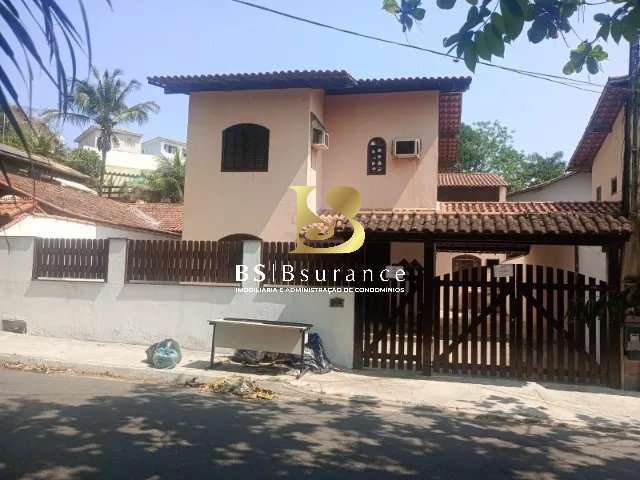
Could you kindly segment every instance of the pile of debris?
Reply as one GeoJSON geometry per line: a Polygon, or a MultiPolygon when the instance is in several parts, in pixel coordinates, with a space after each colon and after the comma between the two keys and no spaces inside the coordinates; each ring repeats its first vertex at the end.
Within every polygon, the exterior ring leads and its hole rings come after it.
{"type": "Polygon", "coordinates": [[[207,383],[197,382],[195,378],[185,383],[185,387],[196,388],[201,392],[212,393],[228,393],[246,399],[272,400],[276,399],[276,395],[272,390],[261,387],[254,381],[243,377],[232,377],[229,379],[223,378],[211,383],[207,383]]]}

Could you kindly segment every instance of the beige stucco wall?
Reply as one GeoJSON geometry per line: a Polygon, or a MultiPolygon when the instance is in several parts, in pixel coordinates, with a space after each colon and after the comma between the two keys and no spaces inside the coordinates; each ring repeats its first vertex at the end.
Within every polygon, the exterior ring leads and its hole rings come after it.
{"type": "Polygon", "coordinates": [[[326,96],[324,122],[331,136],[331,147],[323,156],[321,190],[323,194],[331,187],[337,185],[347,185],[357,188],[361,194],[363,208],[418,207],[435,208],[437,191],[438,92],[409,92],[366,95],[346,95],[326,96]],[[387,143],[387,160],[386,175],[367,175],[366,156],[368,141],[374,137],[383,137],[387,143]],[[393,159],[391,153],[393,138],[420,138],[422,142],[422,159],[393,159]]]}
{"type": "Polygon", "coordinates": [[[592,199],[596,200],[596,188],[601,185],[602,195],[602,201],[621,201],[622,197],[622,178],[623,164],[624,142],[624,110],[621,110],[613,126],[611,131],[605,140],[593,162],[592,169],[592,199]],[[611,178],[617,177],[618,186],[616,194],[611,195],[611,178]]]}
{"type": "Polygon", "coordinates": [[[508,201],[516,202],[525,201],[590,201],[592,198],[592,180],[590,172],[580,172],[563,178],[538,189],[512,194],[508,196],[508,201]]]}
{"type": "Polygon", "coordinates": [[[183,238],[187,240],[216,239],[233,234],[251,234],[266,240],[293,240],[295,236],[295,194],[289,187],[293,185],[315,185],[319,188],[309,199],[310,208],[324,208],[324,195],[333,186],[346,185],[358,188],[362,196],[362,207],[436,207],[436,196],[438,109],[438,92],[420,92],[365,95],[326,96],[323,91],[307,89],[193,93],[190,98],[188,137],[189,161],[187,165],[183,238]],[[226,128],[237,123],[255,123],[270,129],[269,161],[268,172],[221,172],[222,131],[226,128]],[[387,174],[383,176],[366,176],[366,150],[369,139],[377,136],[383,137],[388,144],[387,174]],[[390,157],[393,138],[420,138],[423,144],[422,158],[397,160],[390,157]],[[318,151],[310,148],[310,113],[317,115],[330,134],[330,150],[318,151]]]}
{"type": "Polygon", "coordinates": [[[187,163],[183,239],[191,240],[218,239],[227,235],[241,233],[252,234],[267,240],[295,240],[295,193],[288,188],[292,185],[305,185],[310,181],[308,167],[310,162],[309,127],[311,91],[302,89],[284,90],[231,92],[205,92],[192,94],[190,99],[188,135],[189,163],[187,163]],[[221,172],[222,131],[226,128],[237,123],[255,123],[270,129],[269,163],[267,172],[221,172]]]}

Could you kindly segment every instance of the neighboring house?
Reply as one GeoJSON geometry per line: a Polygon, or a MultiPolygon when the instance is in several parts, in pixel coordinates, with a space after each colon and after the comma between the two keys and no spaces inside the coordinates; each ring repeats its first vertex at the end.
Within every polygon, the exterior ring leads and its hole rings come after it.
{"type": "Polygon", "coordinates": [[[186,148],[186,144],[187,143],[161,137],[156,137],[148,141],[142,142],[142,153],[157,156],[161,155],[169,158],[173,158],[177,152],[182,159],[186,159],[187,152],[186,148]]]}
{"type": "MultiPolygon", "coordinates": [[[[0,174],[0,234],[8,236],[25,236],[63,238],[120,238],[143,239],[172,239],[179,238],[179,233],[164,219],[165,213],[156,215],[154,207],[150,204],[138,209],[136,205],[122,203],[43,179],[35,179],[14,173],[8,173],[9,182],[0,174]]],[[[164,212],[164,207],[160,207],[160,212],[164,212]]]]}
{"type": "Polygon", "coordinates": [[[505,201],[506,198],[508,185],[504,179],[499,175],[491,173],[440,173],[438,176],[438,201],[505,201]]]}
{"type": "Polygon", "coordinates": [[[91,188],[87,186],[91,181],[90,177],[67,166],[40,155],[34,154],[29,155],[28,153],[15,147],[0,143],[0,159],[8,172],[28,175],[38,179],[44,179],[81,190],[89,192],[94,192],[91,188]]]}
{"type": "MultiPolygon", "coordinates": [[[[125,184],[132,185],[141,182],[143,174],[153,171],[157,168],[157,156],[162,155],[168,157],[174,155],[170,151],[175,153],[175,148],[184,153],[183,159],[186,155],[186,146],[184,142],[157,137],[147,142],[142,142],[143,135],[138,133],[116,128],[113,133],[117,139],[113,144],[111,150],[107,152],[105,181],[107,195],[111,194],[109,186],[116,190],[125,184]]],[[[91,126],[81,133],[75,140],[79,147],[93,150],[100,154],[97,144],[100,130],[98,126],[91,126]]]]}
{"type": "MultiPolygon", "coordinates": [[[[577,201],[613,202],[621,206],[622,198],[623,168],[625,144],[624,137],[625,115],[624,106],[630,92],[628,77],[615,77],[609,79],[598,101],[586,128],[571,158],[564,175],[546,182],[508,194],[509,202],[538,201],[572,202],[577,201]]],[[[607,279],[605,255],[601,248],[588,246],[546,246],[538,245],[532,247],[528,256],[514,260],[529,264],[554,266],[581,273],[600,279],[607,279]]]]}

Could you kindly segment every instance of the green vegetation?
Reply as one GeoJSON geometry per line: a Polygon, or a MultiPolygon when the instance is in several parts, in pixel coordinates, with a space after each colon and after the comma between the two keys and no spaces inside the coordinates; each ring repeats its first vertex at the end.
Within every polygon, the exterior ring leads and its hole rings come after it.
{"type": "Polygon", "coordinates": [[[550,156],[546,157],[538,153],[527,154],[515,148],[511,131],[497,121],[493,122],[479,122],[469,125],[464,123],[461,128],[459,155],[457,167],[460,172],[490,172],[500,174],[510,185],[510,190],[518,190],[561,176],[566,167],[562,152],[557,152],[550,156]]]}
{"type": "Polygon", "coordinates": [[[147,122],[151,113],[159,112],[159,107],[155,102],[149,101],[139,103],[131,106],[127,105],[127,98],[142,85],[136,80],[125,82],[121,77],[123,72],[118,69],[112,71],[106,70],[101,74],[95,67],[92,71],[94,81],[86,80],[80,80],[76,82],[67,111],[55,110],[50,110],[44,113],[45,118],[50,119],[54,118],[66,121],[78,126],[85,127],[93,124],[97,125],[100,130],[97,141],[97,146],[102,155],[102,162],[99,175],[98,185],[98,195],[102,194],[107,153],[118,140],[113,131],[121,124],[135,123],[139,125],[147,122]]]}
{"type": "MultiPolygon", "coordinates": [[[[601,62],[608,58],[603,44],[611,40],[617,44],[623,39],[631,42],[637,38],[640,27],[640,2],[636,0],[605,0],[601,1],[579,0],[466,0],[466,15],[458,31],[443,39],[443,46],[463,60],[470,71],[474,71],[479,61],[492,61],[493,56],[503,58],[506,48],[526,31],[528,41],[536,45],[544,40],[559,40],[569,47],[569,42],[578,42],[570,51],[569,58],[562,71],[567,75],[581,72],[585,67],[589,73],[596,74],[600,69],[601,62]],[[593,38],[581,38],[572,25],[575,21],[584,22],[592,21],[598,31],[593,38]]],[[[421,0],[383,0],[382,8],[394,16],[401,25],[403,32],[409,31],[416,22],[423,21],[428,13],[421,0]]],[[[438,9],[449,11],[464,2],[455,0],[438,0],[429,4],[435,3],[438,9]]],[[[465,8],[459,7],[457,13],[465,8]]]]}

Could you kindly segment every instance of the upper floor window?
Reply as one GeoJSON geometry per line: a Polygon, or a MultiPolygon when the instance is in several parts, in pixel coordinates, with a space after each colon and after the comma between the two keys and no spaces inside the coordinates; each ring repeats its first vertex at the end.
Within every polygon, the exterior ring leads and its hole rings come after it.
{"type": "Polygon", "coordinates": [[[603,187],[599,186],[596,189],[596,201],[601,202],[602,200],[602,188],[603,187]]]}
{"type": "Polygon", "coordinates": [[[367,147],[367,175],[382,175],[386,174],[386,141],[379,137],[377,137],[370,140],[367,147]]]}
{"type": "Polygon", "coordinates": [[[238,124],[227,128],[223,131],[222,152],[222,171],[237,171],[241,172],[260,171],[268,171],[269,130],[262,126],[254,124],[238,124]]]}
{"type": "Polygon", "coordinates": [[[169,154],[173,154],[177,153],[178,149],[176,146],[168,144],[164,144],[163,147],[164,151],[169,154]]]}
{"type": "Polygon", "coordinates": [[[613,177],[612,179],[611,177],[611,195],[615,195],[616,194],[618,190],[618,186],[617,177],[613,177]]]}

